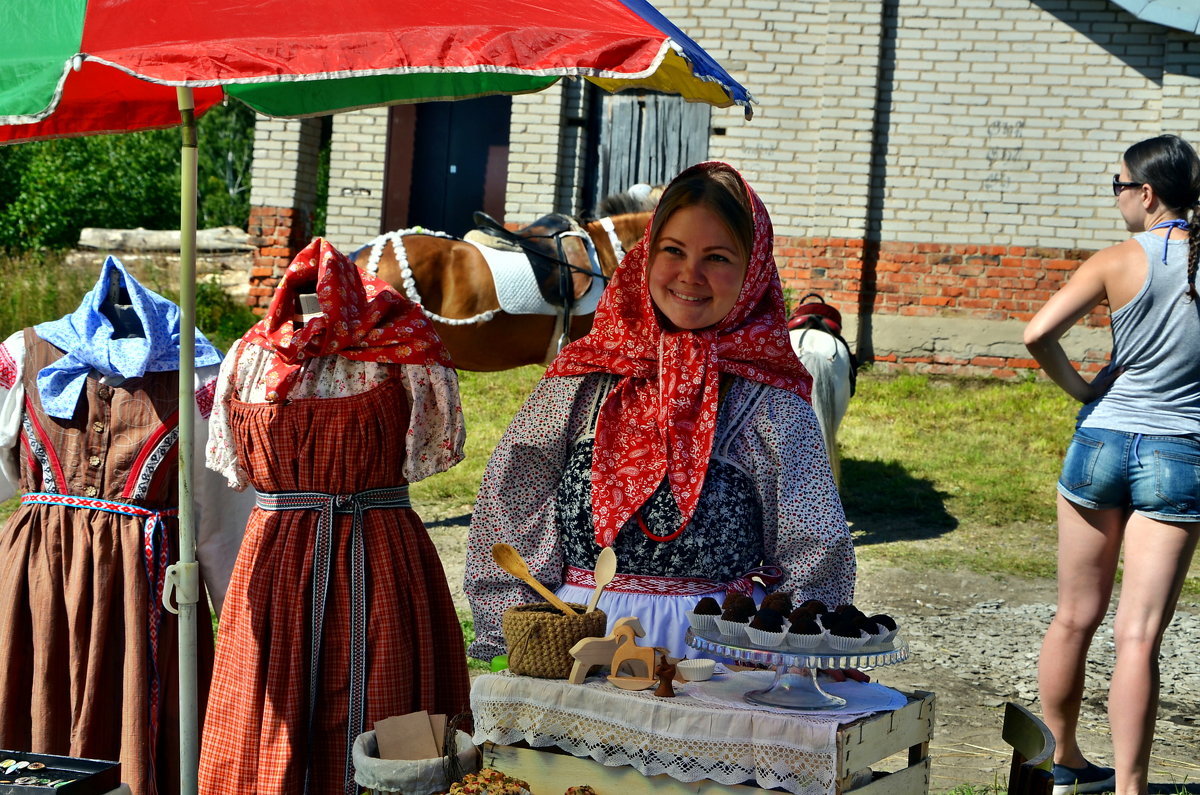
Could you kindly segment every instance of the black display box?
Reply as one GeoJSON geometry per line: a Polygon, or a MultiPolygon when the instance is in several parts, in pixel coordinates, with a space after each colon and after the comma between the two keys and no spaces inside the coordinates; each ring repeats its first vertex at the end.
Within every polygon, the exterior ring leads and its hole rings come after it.
{"type": "Polygon", "coordinates": [[[45,766],[30,770],[28,766],[7,774],[0,767],[0,795],[48,795],[53,792],[59,795],[105,795],[120,786],[120,763],[116,762],[27,752],[0,750],[0,761],[28,762],[45,766]],[[60,782],[66,778],[66,783],[52,784],[44,782],[60,782]]]}

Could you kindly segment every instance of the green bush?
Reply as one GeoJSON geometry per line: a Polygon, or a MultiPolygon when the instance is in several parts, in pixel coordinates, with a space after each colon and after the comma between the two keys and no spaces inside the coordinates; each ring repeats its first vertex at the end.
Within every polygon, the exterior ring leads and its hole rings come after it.
{"type": "MultiPolygon", "coordinates": [[[[175,129],[124,134],[104,135],[21,144],[0,148],[0,248],[15,252],[74,247],[83,227],[172,229],[179,228],[180,132],[175,129]]],[[[253,145],[254,113],[239,103],[213,108],[198,123],[198,224],[201,228],[230,225],[245,228],[248,220],[250,175],[253,145]]]]}
{"type": "MultiPolygon", "coordinates": [[[[141,227],[167,229],[179,227],[179,189],[178,134],[167,130],[143,133],[57,140],[19,145],[30,148],[15,196],[0,214],[0,245],[14,252],[42,248],[66,248],[76,244],[80,229],[86,226],[125,228],[141,227]]],[[[10,183],[16,178],[11,174],[4,179],[10,183]]]]}
{"type": "Polygon", "coordinates": [[[196,302],[196,323],[213,344],[223,351],[228,351],[232,344],[243,336],[248,329],[259,319],[246,305],[231,298],[216,280],[210,280],[197,285],[196,302]]]}

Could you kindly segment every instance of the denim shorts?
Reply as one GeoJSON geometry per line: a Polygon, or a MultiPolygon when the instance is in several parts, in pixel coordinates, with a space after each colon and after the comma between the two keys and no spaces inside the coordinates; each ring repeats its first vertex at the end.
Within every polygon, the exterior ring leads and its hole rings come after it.
{"type": "Polygon", "coordinates": [[[1200,522],[1200,437],[1147,435],[1093,428],[1080,428],[1076,432],[1067,451],[1058,485],[1058,492],[1075,504],[1092,509],[1124,508],[1152,519],[1171,522],[1200,522]]]}

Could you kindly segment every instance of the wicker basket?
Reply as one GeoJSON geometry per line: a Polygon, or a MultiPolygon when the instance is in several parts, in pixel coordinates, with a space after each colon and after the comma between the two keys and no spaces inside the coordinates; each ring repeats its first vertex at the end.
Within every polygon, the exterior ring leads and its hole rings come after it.
{"type": "Polygon", "coordinates": [[[569,650],[582,638],[604,636],[607,622],[605,612],[598,610],[586,613],[586,605],[571,604],[581,615],[568,616],[547,602],[513,606],[502,614],[501,627],[507,643],[509,669],[518,674],[541,678],[564,679],[569,677],[574,660],[569,650]]]}

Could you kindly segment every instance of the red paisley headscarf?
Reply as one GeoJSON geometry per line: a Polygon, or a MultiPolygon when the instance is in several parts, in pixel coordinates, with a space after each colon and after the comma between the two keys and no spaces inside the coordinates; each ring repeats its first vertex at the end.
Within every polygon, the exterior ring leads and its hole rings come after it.
{"type": "MultiPolygon", "coordinates": [[[[657,318],[647,284],[650,230],[625,258],[601,298],[590,334],[564,348],[547,370],[547,377],[609,372],[623,377],[604,402],[597,424],[592,470],[592,505],[596,539],[601,546],[611,545],[621,527],[652,495],[666,475],[686,525],[695,511],[706,473],[716,429],[720,373],[728,373],[794,392],[810,401],[812,379],[790,346],[782,288],[773,255],[773,229],[767,211],[756,193],[742,180],[751,205],[753,238],[746,275],[734,308],[716,325],[700,330],[664,331],[657,318]]],[[[686,169],[676,180],[692,176],[697,172],[736,171],[724,163],[708,162],[686,169]]]]}
{"type": "Polygon", "coordinates": [[[275,352],[275,359],[267,375],[267,401],[284,401],[305,359],[332,354],[358,361],[403,364],[437,364],[453,368],[449,354],[422,310],[385,282],[360,270],[343,254],[322,238],[316,238],[296,256],[285,272],[265,317],[245,334],[243,340],[275,352]],[[316,292],[322,313],[299,326],[294,321],[298,294],[316,292]]]}

